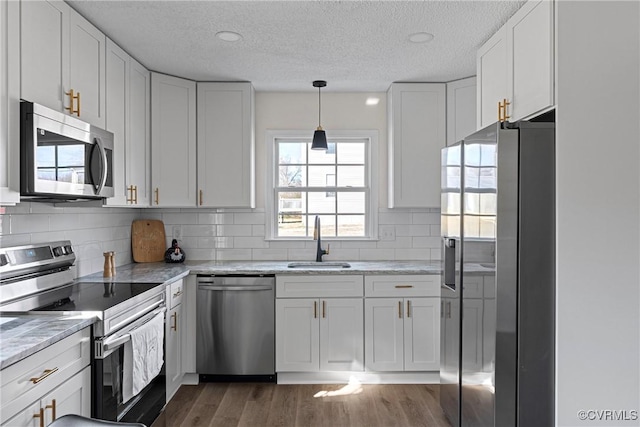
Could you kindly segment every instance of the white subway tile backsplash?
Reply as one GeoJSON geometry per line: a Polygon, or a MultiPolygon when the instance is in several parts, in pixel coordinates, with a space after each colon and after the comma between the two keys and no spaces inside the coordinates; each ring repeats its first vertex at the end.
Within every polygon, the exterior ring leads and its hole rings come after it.
{"type": "Polygon", "coordinates": [[[183,236],[190,236],[197,237],[201,236],[205,237],[218,236],[217,229],[218,226],[212,224],[210,225],[185,225],[181,226],[181,231],[183,236]]]}
{"type": "Polygon", "coordinates": [[[11,220],[10,232],[11,234],[34,233],[45,232],[49,231],[49,215],[43,214],[32,214],[28,215],[11,215],[11,220]]]}
{"type": "Polygon", "coordinates": [[[231,213],[198,213],[198,224],[214,224],[218,225],[225,224],[233,224],[234,219],[234,215],[231,213]]]}
{"type": "Polygon", "coordinates": [[[440,248],[436,249],[430,249],[431,253],[431,261],[441,261],[442,255],[442,249],[440,248]]]}
{"type": "Polygon", "coordinates": [[[395,240],[384,240],[378,241],[376,247],[379,248],[407,248],[411,247],[412,242],[412,238],[408,236],[397,236],[395,240]]]}
{"type": "Polygon", "coordinates": [[[198,240],[197,247],[202,249],[206,248],[227,249],[234,249],[234,237],[199,237],[198,240]]]}
{"type": "MultiPolygon", "coordinates": [[[[217,236],[254,236],[253,232],[252,225],[248,224],[242,225],[217,225],[217,236]]],[[[264,235],[261,235],[261,236],[264,241],[264,235]]]]}
{"type": "Polygon", "coordinates": [[[186,250],[185,248],[185,256],[186,260],[209,261],[216,260],[217,254],[217,249],[194,249],[186,250]]]}
{"type": "Polygon", "coordinates": [[[395,225],[400,224],[411,224],[412,217],[410,212],[380,212],[378,216],[378,220],[380,225],[387,224],[395,225]]]}
{"type": "Polygon", "coordinates": [[[403,260],[426,261],[430,261],[431,257],[430,254],[430,249],[426,248],[410,249],[402,248],[404,249],[395,249],[395,255],[397,260],[403,260]]]}
{"type": "Polygon", "coordinates": [[[265,224],[265,215],[262,211],[258,213],[234,213],[234,224],[265,224]]]}
{"type": "Polygon", "coordinates": [[[31,244],[31,234],[3,234],[0,238],[0,247],[18,246],[31,244]]]}
{"type": "Polygon", "coordinates": [[[440,237],[432,236],[427,237],[412,237],[412,248],[440,248],[441,242],[440,237]]]}
{"type": "Polygon", "coordinates": [[[259,248],[268,248],[268,242],[265,241],[263,237],[257,236],[253,236],[247,237],[243,236],[239,236],[234,238],[234,247],[239,249],[244,248],[254,249],[259,248]]]}
{"type": "Polygon", "coordinates": [[[252,249],[221,249],[216,251],[216,260],[223,261],[236,261],[251,260],[252,254],[252,249]]]}
{"type": "Polygon", "coordinates": [[[183,225],[188,224],[198,224],[199,222],[198,213],[191,213],[181,212],[179,213],[162,213],[162,220],[165,225],[179,224],[183,225]]]}
{"type": "MultiPolygon", "coordinates": [[[[329,255],[326,256],[322,259],[329,261],[336,261],[347,260],[356,261],[360,260],[360,249],[350,249],[338,248],[334,249],[332,245],[329,255]]],[[[304,259],[311,261],[315,261],[316,252],[312,251],[310,257],[304,259]]]]}
{"type": "Polygon", "coordinates": [[[286,261],[288,258],[288,253],[287,249],[274,249],[270,248],[268,249],[252,249],[252,259],[256,261],[262,261],[277,260],[286,261]]]}
{"type": "Polygon", "coordinates": [[[306,243],[303,241],[271,241],[267,243],[269,243],[269,247],[275,249],[303,249],[306,247],[306,243]]]}
{"type": "Polygon", "coordinates": [[[360,249],[360,261],[374,261],[395,260],[395,253],[393,249],[360,249]]]}
{"type": "Polygon", "coordinates": [[[260,236],[264,237],[266,235],[265,230],[265,225],[263,224],[256,224],[252,225],[252,235],[255,236],[260,236]]]}
{"type": "Polygon", "coordinates": [[[312,249],[287,249],[287,260],[292,261],[315,261],[316,252],[312,249]]]}

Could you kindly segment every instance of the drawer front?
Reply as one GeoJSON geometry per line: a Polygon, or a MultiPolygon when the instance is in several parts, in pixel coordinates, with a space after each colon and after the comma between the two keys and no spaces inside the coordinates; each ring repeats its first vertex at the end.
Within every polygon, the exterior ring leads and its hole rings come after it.
{"type": "Polygon", "coordinates": [[[287,275],[285,276],[276,276],[276,297],[281,298],[320,297],[363,297],[363,275],[287,275]]]}
{"type": "Polygon", "coordinates": [[[181,304],[184,291],[184,280],[179,280],[168,285],[170,290],[169,301],[170,299],[170,310],[181,304]]]}
{"type": "Polygon", "coordinates": [[[440,297],[440,275],[372,275],[370,276],[365,276],[365,297],[424,297],[429,296],[440,297]]]}
{"type": "Polygon", "coordinates": [[[37,400],[70,378],[90,363],[90,328],[86,328],[2,370],[1,374],[2,384],[0,390],[1,396],[0,425],[21,411],[28,405],[37,400]],[[36,384],[30,379],[41,379],[36,384]]]}

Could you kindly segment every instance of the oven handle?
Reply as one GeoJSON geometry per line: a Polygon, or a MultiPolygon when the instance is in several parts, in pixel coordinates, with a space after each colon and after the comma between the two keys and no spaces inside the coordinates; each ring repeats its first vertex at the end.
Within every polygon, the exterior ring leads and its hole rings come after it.
{"type": "Polygon", "coordinates": [[[109,330],[117,330],[139,317],[140,317],[140,313],[145,313],[150,311],[158,307],[164,303],[164,299],[154,302],[154,303],[137,312],[137,313],[129,317],[115,325],[110,326],[109,330]]]}
{"type": "MultiPolygon", "coordinates": [[[[131,339],[130,333],[125,333],[125,334],[104,340],[102,343],[102,349],[103,355],[107,353],[111,350],[120,346],[131,339]]],[[[166,313],[166,307],[163,307],[150,313],[149,313],[140,319],[141,320],[139,325],[129,331],[136,329],[144,324],[160,313],[166,313]]]]}

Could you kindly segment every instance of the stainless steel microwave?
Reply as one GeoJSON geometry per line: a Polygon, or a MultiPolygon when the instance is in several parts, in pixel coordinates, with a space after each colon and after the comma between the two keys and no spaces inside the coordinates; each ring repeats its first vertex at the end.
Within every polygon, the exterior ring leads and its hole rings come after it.
{"type": "Polygon", "coordinates": [[[113,134],[75,118],[32,102],[21,101],[21,117],[20,179],[21,195],[26,198],[63,199],[96,199],[112,197],[114,193],[113,182],[113,134]]]}

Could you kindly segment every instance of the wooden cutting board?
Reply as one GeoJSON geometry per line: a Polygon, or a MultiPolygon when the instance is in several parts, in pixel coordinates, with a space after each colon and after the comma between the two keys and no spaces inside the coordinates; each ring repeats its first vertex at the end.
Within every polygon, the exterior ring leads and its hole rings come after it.
{"type": "Polygon", "coordinates": [[[132,254],[134,262],[144,263],[145,262],[158,262],[164,260],[164,254],[167,248],[166,243],[164,223],[160,220],[133,220],[131,229],[132,249],[132,254]]]}

